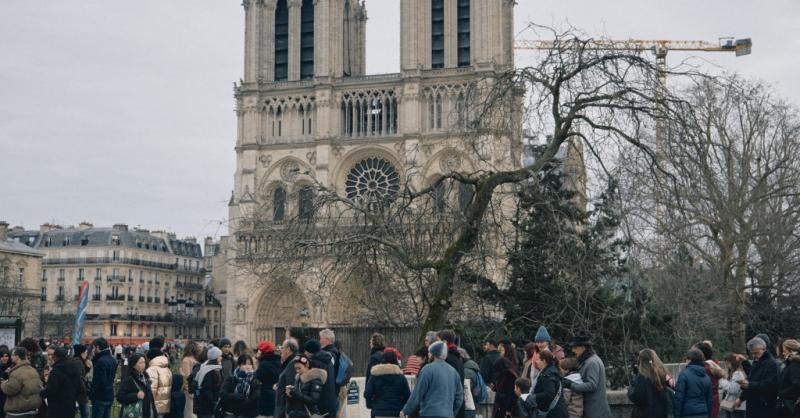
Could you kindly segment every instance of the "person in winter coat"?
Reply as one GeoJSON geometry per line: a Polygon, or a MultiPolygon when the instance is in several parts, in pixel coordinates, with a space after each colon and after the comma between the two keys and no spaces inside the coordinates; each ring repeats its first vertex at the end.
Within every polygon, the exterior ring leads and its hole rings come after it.
{"type": "Polygon", "coordinates": [[[429,362],[420,370],[414,390],[400,413],[400,418],[405,418],[418,411],[421,417],[429,417],[452,418],[462,409],[464,398],[463,381],[452,367],[445,362],[448,352],[445,343],[438,341],[429,345],[429,362]]]}
{"type": "MultiPolygon", "coordinates": [[[[584,411],[584,404],[582,394],[574,392],[572,390],[564,388],[563,393],[564,398],[567,405],[567,411],[570,418],[582,418],[584,411]]],[[[559,368],[563,377],[575,383],[583,383],[578,368],[577,358],[573,357],[569,357],[559,362],[559,368]]]]}
{"type": "MultiPolygon", "coordinates": [[[[538,358],[538,347],[535,343],[531,342],[526,344],[523,349],[525,359],[523,363],[523,367],[521,376],[530,380],[532,386],[534,384],[539,372],[535,365],[535,359],[538,358]]],[[[531,391],[533,388],[531,386],[531,391]]]]}
{"type": "Polygon", "coordinates": [[[778,383],[780,376],[780,365],[774,358],[772,353],[768,351],[766,342],[760,338],[753,338],[747,344],[748,350],[753,358],[753,363],[748,374],[748,378],[739,384],[743,390],[740,401],[747,402],[747,418],[774,418],[776,414],[776,407],[778,388],[778,383]]]}
{"type": "Polygon", "coordinates": [[[297,356],[294,361],[294,366],[296,377],[294,384],[286,386],[285,391],[287,398],[287,416],[290,418],[310,418],[311,415],[325,415],[321,410],[320,403],[323,397],[323,390],[324,386],[328,380],[328,374],[325,369],[317,368],[312,368],[312,363],[306,356],[297,356]]]}
{"type": "Polygon", "coordinates": [[[128,418],[123,415],[125,407],[137,403],[141,403],[142,412],[143,418],[155,418],[156,414],[156,408],[148,375],[145,371],[146,367],[146,359],[144,355],[135,352],[128,360],[128,371],[125,378],[120,383],[116,398],[121,405],[120,409],[119,418],[128,418]]]}
{"type": "Polygon", "coordinates": [[[207,356],[208,360],[201,366],[195,377],[195,383],[197,387],[194,399],[194,411],[198,418],[213,418],[215,406],[218,399],[223,381],[220,360],[222,356],[222,352],[218,347],[213,347],[208,350],[207,356]]]}
{"type": "Polygon", "coordinates": [[[562,383],[566,389],[571,389],[574,393],[579,393],[583,395],[584,408],[584,418],[611,418],[611,412],[607,401],[606,388],[606,378],[605,367],[601,359],[593,350],[593,345],[589,337],[585,336],[576,336],[570,344],[573,352],[578,356],[578,362],[582,383],[574,383],[568,379],[563,379],[562,383]]]}
{"type": "Polygon", "coordinates": [[[725,418],[746,418],[746,403],[742,403],[736,406],[736,402],[739,398],[742,392],[739,382],[746,380],[746,375],[744,371],[740,357],[733,353],[725,357],[728,378],[723,378],[719,380],[719,386],[722,393],[721,403],[726,403],[733,406],[726,409],[721,410],[721,415],[725,418]]]}
{"type": "MultiPolygon", "coordinates": [[[[440,340],[446,344],[448,352],[446,362],[456,370],[463,384],[465,376],[463,361],[458,351],[458,347],[456,344],[456,335],[454,331],[449,329],[446,329],[439,332],[437,336],[440,340]]],[[[462,403],[462,407],[456,415],[456,418],[464,418],[466,411],[466,403],[462,403]]]]}
{"type": "MultiPolygon", "coordinates": [[[[8,370],[13,367],[11,359],[11,352],[8,347],[4,345],[0,345],[0,380],[8,380],[8,370]]],[[[6,397],[4,393],[0,389],[0,418],[5,418],[5,414],[3,410],[5,403],[6,397]]]]}
{"type": "Polygon", "coordinates": [[[220,401],[224,415],[230,415],[234,417],[251,418],[259,415],[259,399],[261,392],[261,383],[256,377],[254,364],[251,356],[247,354],[240,354],[237,359],[237,367],[232,374],[223,384],[220,396],[220,401]]]}
{"type": "Polygon", "coordinates": [[[528,378],[522,377],[515,380],[515,393],[517,397],[517,401],[516,412],[512,415],[517,418],[538,418],[539,412],[535,403],[535,398],[531,394],[532,390],[531,386],[531,382],[528,378]]]}
{"type": "Polygon", "coordinates": [[[780,415],[783,418],[796,418],[800,417],[800,342],[794,339],[790,339],[783,342],[783,353],[785,361],[784,369],[781,374],[778,390],[779,405],[781,406],[780,415]]]}
{"type": "Polygon", "coordinates": [[[47,418],[74,418],[76,411],[76,405],[81,384],[81,378],[82,368],[81,364],[68,357],[68,353],[66,349],[60,347],[54,350],[54,362],[47,380],[45,389],[42,396],[47,401],[48,407],[47,418]]]}
{"type": "Polygon", "coordinates": [[[183,384],[182,389],[185,395],[185,406],[183,416],[185,418],[194,418],[193,407],[193,394],[189,392],[188,388],[189,378],[198,362],[198,358],[200,353],[200,349],[195,341],[189,341],[183,351],[183,357],[181,361],[180,374],[183,378],[183,384]]]}
{"type": "Polygon", "coordinates": [[[232,373],[234,368],[235,362],[234,356],[232,352],[232,348],[231,341],[226,338],[222,338],[219,342],[218,348],[221,348],[222,356],[220,362],[221,367],[221,371],[223,380],[228,378],[232,373]]]}
{"type": "Polygon", "coordinates": [[[703,354],[700,350],[693,348],[687,354],[688,363],[686,367],[679,376],[675,391],[675,395],[673,411],[674,418],[704,417],[708,417],[712,409],[712,403],[711,382],[705,371],[704,366],[705,358],[703,354]]]}
{"type": "Polygon", "coordinates": [[[256,380],[258,378],[260,388],[258,396],[258,415],[263,416],[272,416],[274,412],[276,396],[275,386],[278,382],[279,377],[282,371],[280,356],[275,353],[275,347],[273,343],[269,341],[262,341],[257,345],[258,355],[258,367],[255,373],[256,380]]]}
{"type": "Polygon", "coordinates": [[[481,360],[480,365],[481,374],[487,386],[493,387],[494,383],[493,367],[495,363],[501,356],[501,355],[498,349],[498,341],[492,338],[489,338],[484,341],[484,356],[481,360]]]}
{"type": "Polygon", "coordinates": [[[319,409],[323,415],[327,414],[331,417],[335,417],[337,412],[338,398],[338,394],[335,383],[334,359],[328,352],[321,349],[321,344],[316,340],[308,340],[304,346],[305,353],[311,362],[313,368],[325,370],[328,378],[323,382],[324,384],[319,402],[319,409]]]}
{"type": "Polygon", "coordinates": [[[81,379],[78,400],[78,408],[81,418],[89,418],[88,396],[89,392],[89,385],[88,376],[92,369],[92,364],[88,357],[87,347],[81,344],[77,344],[73,346],[74,356],[74,360],[80,364],[81,374],[81,379]]]}
{"type": "Polygon", "coordinates": [[[696,344],[695,347],[699,349],[705,356],[704,368],[711,382],[712,388],[712,410],[710,414],[710,418],[718,418],[720,409],[719,379],[726,377],[725,372],[719,365],[718,361],[713,358],[713,349],[710,341],[704,341],[696,344]]]}
{"type": "Polygon", "coordinates": [[[636,373],[631,385],[628,389],[627,396],[634,405],[632,418],[668,418],[671,400],[668,391],[669,384],[666,370],[656,352],[650,349],[644,349],[639,352],[636,373]]]}
{"type": "Polygon", "coordinates": [[[371,376],[371,370],[375,365],[380,364],[385,347],[386,347],[385,338],[382,334],[378,333],[373,333],[370,339],[370,355],[367,368],[365,375],[365,382],[368,382],[371,376]]]}
{"type": "MultiPolygon", "coordinates": [[[[477,390],[477,376],[480,375],[480,366],[473,360],[472,360],[467,351],[459,346],[458,351],[464,363],[464,376],[466,380],[469,380],[470,384],[470,392],[474,398],[476,394],[477,390]]],[[[473,403],[473,408],[471,409],[467,406],[464,408],[466,409],[465,413],[467,418],[473,418],[476,414],[476,410],[473,403]]]]}
{"type": "Polygon", "coordinates": [[[118,365],[117,361],[113,357],[106,339],[101,337],[94,340],[93,343],[95,354],[92,360],[93,370],[93,377],[89,397],[92,403],[91,410],[92,411],[91,418],[110,418],[111,405],[114,399],[113,387],[118,365]]]}
{"type": "Polygon", "coordinates": [[[557,366],[558,362],[553,353],[548,350],[540,352],[535,365],[540,371],[539,377],[531,395],[534,399],[536,405],[540,416],[544,413],[545,418],[568,418],[567,407],[563,395],[563,391],[562,378],[557,366]]]}
{"type": "Polygon", "coordinates": [[[296,373],[294,367],[294,358],[299,355],[299,346],[297,340],[293,338],[288,338],[281,343],[280,354],[282,363],[281,364],[282,370],[278,378],[275,391],[276,400],[275,401],[275,410],[273,414],[274,418],[284,418],[286,415],[286,410],[288,403],[285,389],[287,385],[292,385],[296,378],[296,373]]]}
{"type": "Polygon", "coordinates": [[[392,352],[384,352],[381,363],[372,367],[371,374],[371,379],[366,385],[364,392],[364,396],[367,408],[371,410],[371,417],[397,417],[410,396],[410,390],[406,379],[402,371],[399,366],[396,354],[392,352]]]}
{"type": "Polygon", "coordinates": [[[145,370],[149,378],[158,416],[160,417],[170,413],[170,406],[172,378],[172,373],[169,367],[169,358],[159,350],[156,357],[150,359],[150,355],[156,354],[152,349],[148,353],[149,363],[149,367],[145,370]]]}
{"type": "Polygon", "coordinates": [[[186,400],[187,398],[184,387],[184,377],[180,374],[173,374],[172,379],[170,403],[170,412],[167,418],[184,418],[185,414],[186,400]]]}
{"type": "Polygon", "coordinates": [[[555,356],[558,361],[563,360],[565,357],[564,349],[560,346],[554,343],[546,327],[540,326],[534,338],[534,343],[538,349],[536,352],[541,352],[546,350],[552,352],[555,356]]]}
{"type": "MultiPolygon", "coordinates": [[[[510,340],[506,338],[500,342],[499,346],[499,350],[501,357],[507,359],[511,363],[514,370],[519,373],[520,369],[516,351],[513,344],[510,340]]],[[[495,376],[495,380],[498,378],[495,376]]]]}
{"type": "Polygon", "coordinates": [[[30,337],[27,337],[20,342],[20,346],[26,349],[28,353],[28,359],[32,367],[36,370],[40,377],[40,379],[43,378],[44,369],[48,362],[46,356],[43,352],[44,348],[34,339],[30,337]]]}
{"type": "Polygon", "coordinates": [[[12,415],[16,418],[31,418],[36,416],[37,410],[42,403],[40,394],[42,389],[42,382],[38,372],[31,365],[27,359],[28,353],[26,349],[22,347],[16,347],[11,354],[11,358],[13,366],[8,371],[8,380],[4,380],[0,385],[0,389],[6,396],[6,401],[4,407],[4,411],[7,416],[12,415]]]}
{"type": "Polygon", "coordinates": [[[495,378],[495,400],[492,411],[492,418],[505,418],[507,414],[511,414],[515,411],[517,398],[515,392],[515,383],[518,377],[517,372],[511,361],[502,356],[495,364],[493,374],[495,378]]]}

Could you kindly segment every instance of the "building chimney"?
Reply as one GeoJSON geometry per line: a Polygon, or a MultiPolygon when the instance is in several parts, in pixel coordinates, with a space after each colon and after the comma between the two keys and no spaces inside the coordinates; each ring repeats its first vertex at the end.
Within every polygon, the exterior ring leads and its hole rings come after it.
{"type": "Polygon", "coordinates": [[[57,225],[49,223],[45,223],[40,226],[40,231],[41,233],[45,233],[54,230],[59,229],[61,228],[57,225]]]}
{"type": "Polygon", "coordinates": [[[94,226],[93,224],[85,221],[79,224],[79,230],[82,231],[93,228],[94,226]]]}
{"type": "Polygon", "coordinates": [[[7,240],[9,223],[8,225],[8,223],[4,221],[0,221],[0,242],[5,241],[7,240]]]}
{"type": "Polygon", "coordinates": [[[112,228],[119,231],[128,231],[128,226],[125,224],[121,224],[114,224],[112,228]]]}

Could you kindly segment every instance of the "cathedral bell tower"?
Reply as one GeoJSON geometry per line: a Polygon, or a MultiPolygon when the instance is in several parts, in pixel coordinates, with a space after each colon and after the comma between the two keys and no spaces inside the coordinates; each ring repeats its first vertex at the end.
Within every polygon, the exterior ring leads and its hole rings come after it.
{"type": "Polygon", "coordinates": [[[357,0],[244,0],[245,18],[245,48],[244,83],[265,83],[331,77],[356,76],[365,74],[365,57],[366,13],[364,3],[357,0]]]}
{"type": "Polygon", "coordinates": [[[423,70],[444,68],[473,67],[478,70],[513,65],[513,16],[514,0],[401,0],[401,70],[408,71],[419,69],[423,70]]]}

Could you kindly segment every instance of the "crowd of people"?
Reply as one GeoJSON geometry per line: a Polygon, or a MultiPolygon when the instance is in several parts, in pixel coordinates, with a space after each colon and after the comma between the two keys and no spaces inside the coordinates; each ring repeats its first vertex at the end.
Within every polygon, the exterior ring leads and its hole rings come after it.
{"type": "MultiPolygon", "coordinates": [[[[0,346],[0,405],[8,418],[90,418],[104,418],[332,418],[343,417],[353,363],[338,344],[333,330],[326,329],[302,344],[290,337],[279,345],[263,340],[252,349],[244,341],[216,340],[206,345],[190,341],[180,353],[158,336],[140,348],[112,348],[104,338],[96,338],[90,346],[43,345],[28,337],[15,348],[0,346]],[[119,405],[119,417],[110,417],[115,399],[119,405]]],[[[546,328],[541,326],[532,341],[519,347],[507,339],[486,339],[479,361],[473,360],[452,329],[426,333],[424,346],[404,360],[399,350],[388,346],[383,334],[373,334],[369,342],[371,351],[366,369],[363,396],[372,417],[475,418],[482,405],[491,404],[491,418],[611,418],[606,391],[606,369],[589,336],[575,336],[569,345],[570,356],[553,341],[546,328]]],[[[768,337],[762,334],[747,342],[747,355],[729,353],[721,364],[715,357],[711,341],[698,342],[687,351],[685,366],[676,378],[670,376],[655,350],[641,350],[627,394],[634,407],[633,417],[662,418],[692,418],[697,417],[800,418],[800,342],[789,338],[773,348],[768,337]]]]}

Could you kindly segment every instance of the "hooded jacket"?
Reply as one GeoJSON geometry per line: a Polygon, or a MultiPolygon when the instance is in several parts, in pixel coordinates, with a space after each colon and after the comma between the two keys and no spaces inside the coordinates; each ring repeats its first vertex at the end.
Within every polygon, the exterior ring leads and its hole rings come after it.
{"type": "Polygon", "coordinates": [[[324,414],[321,410],[320,404],[324,385],[328,382],[328,376],[325,370],[317,368],[312,368],[302,375],[296,378],[291,395],[287,399],[287,415],[291,418],[308,418],[312,414],[324,414]]]}
{"type": "Polygon", "coordinates": [[[200,368],[196,376],[198,387],[193,403],[193,407],[195,415],[213,415],[216,402],[219,398],[219,395],[223,381],[221,374],[221,368],[219,364],[205,362],[200,368]]]}
{"type": "Polygon", "coordinates": [[[325,370],[327,379],[322,382],[324,384],[319,402],[320,414],[327,414],[332,417],[336,415],[338,402],[338,393],[335,382],[334,360],[331,354],[325,350],[320,350],[312,355],[311,362],[313,368],[325,370]]]}
{"type": "Polygon", "coordinates": [[[778,394],[778,387],[781,373],[779,364],[769,351],[765,351],[761,358],[753,363],[748,375],[748,387],[743,390],[740,399],[747,402],[747,414],[748,418],[773,418],[775,414],[776,399],[778,394]]]}
{"type": "Polygon", "coordinates": [[[364,392],[364,396],[367,408],[371,410],[371,416],[390,417],[398,416],[403,407],[410,397],[410,390],[406,379],[401,369],[396,364],[380,364],[375,366],[371,370],[371,378],[367,383],[364,392]]]}
{"type": "Polygon", "coordinates": [[[712,395],[711,382],[705,371],[703,363],[689,363],[679,376],[675,392],[675,397],[673,411],[674,418],[679,418],[696,415],[709,415],[712,410],[712,395]]]}
{"type": "Polygon", "coordinates": [[[76,409],[76,404],[82,384],[81,380],[82,364],[69,358],[54,363],[52,367],[44,393],[48,406],[48,418],[74,418],[76,409]]]}
{"type": "Polygon", "coordinates": [[[30,364],[28,360],[20,360],[20,363],[8,370],[9,376],[8,380],[2,383],[0,387],[7,397],[4,408],[5,413],[21,413],[34,411],[41,406],[41,400],[40,393],[42,388],[42,384],[37,371],[30,364]]]}
{"type": "Polygon", "coordinates": [[[170,412],[170,406],[172,379],[172,373],[169,367],[169,361],[166,355],[163,354],[150,360],[149,367],[145,370],[149,377],[152,391],[158,415],[166,414],[170,412]]]}
{"type": "Polygon", "coordinates": [[[272,416],[275,408],[276,398],[276,392],[273,387],[277,382],[282,371],[280,357],[275,354],[265,354],[260,357],[256,373],[256,377],[260,383],[260,389],[258,401],[258,415],[268,416],[272,416]]]}

